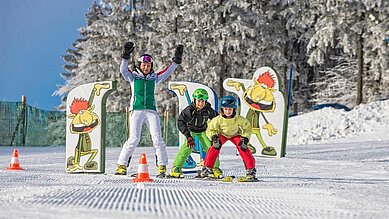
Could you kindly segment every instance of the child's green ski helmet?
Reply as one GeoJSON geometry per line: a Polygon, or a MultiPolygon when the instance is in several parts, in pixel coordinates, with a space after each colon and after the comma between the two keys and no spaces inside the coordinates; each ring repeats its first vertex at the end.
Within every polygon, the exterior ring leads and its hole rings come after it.
{"type": "Polygon", "coordinates": [[[201,99],[205,101],[209,100],[208,99],[208,93],[205,89],[199,88],[195,90],[192,95],[193,99],[201,99]]]}

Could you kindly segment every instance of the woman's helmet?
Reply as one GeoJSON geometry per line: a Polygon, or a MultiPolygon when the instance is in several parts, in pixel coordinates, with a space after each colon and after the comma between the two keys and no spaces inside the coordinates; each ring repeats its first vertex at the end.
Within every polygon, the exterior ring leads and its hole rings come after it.
{"type": "Polygon", "coordinates": [[[199,88],[197,89],[193,92],[192,96],[194,100],[197,99],[201,99],[205,101],[209,100],[208,99],[208,93],[205,89],[199,88]]]}
{"type": "Polygon", "coordinates": [[[140,68],[141,63],[144,62],[151,63],[151,69],[153,69],[153,59],[151,55],[147,54],[145,54],[141,55],[138,59],[138,62],[137,67],[140,68]]]}
{"type": "Polygon", "coordinates": [[[237,107],[237,103],[236,99],[232,96],[225,96],[221,98],[220,103],[220,108],[232,108],[236,109],[237,107]]]}

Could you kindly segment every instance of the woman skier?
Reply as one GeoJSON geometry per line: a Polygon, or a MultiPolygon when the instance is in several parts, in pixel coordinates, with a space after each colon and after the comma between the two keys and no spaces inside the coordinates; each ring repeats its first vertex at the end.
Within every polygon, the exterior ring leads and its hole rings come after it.
{"type": "Polygon", "coordinates": [[[158,173],[157,177],[166,177],[166,166],[168,163],[168,158],[166,150],[166,146],[161,135],[160,121],[159,116],[156,110],[155,95],[155,85],[163,81],[181,64],[183,51],[183,45],[178,45],[175,51],[175,54],[170,65],[162,71],[157,73],[153,69],[153,60],[152,55],[144,54],[139,57],[137,65],[134,71],[131,71],[128,67],[128,61],[134,48],[134,43],[128,41],[125,45],[123,50],[120,71],[125,80],[130,81],[131,89],[130,118],[130,135],[128,139],[124,144],[121,151],[117,162],[116,175],[127,175],[127,167],[135,150],[140,140],[142,124],[145,123],[150,132],[155,150],[158,169],[158,173]]]}

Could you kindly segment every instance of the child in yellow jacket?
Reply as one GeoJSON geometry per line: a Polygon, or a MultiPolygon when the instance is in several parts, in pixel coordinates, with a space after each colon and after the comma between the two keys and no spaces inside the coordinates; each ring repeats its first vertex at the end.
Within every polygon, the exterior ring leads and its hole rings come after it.
{"type": "Polygon", "coordinates": [[[257,180],[256,177],[255,159],[248,148],[249,139],[251,135],[251,124],[247,119],[239,115],[236,115],[237,102],[235,98],[231,96],[226,96],[220,99],[220,115],[211,120],[206,131],[207,137],[211,139],[213,144],[209,149],[204,160],[204,167],[200,173],[200,177],[213,177],[212,169],[219,154],[222,146],[228,139],[236,146],[238,151],[244,162],[246,170],[246,175],[245,180],[249,181],[253,181],[257,180]]]}

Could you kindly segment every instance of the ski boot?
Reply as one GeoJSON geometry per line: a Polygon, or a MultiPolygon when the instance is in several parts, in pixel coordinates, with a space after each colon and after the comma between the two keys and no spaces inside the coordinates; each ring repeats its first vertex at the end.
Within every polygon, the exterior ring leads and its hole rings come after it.
{"type": "Polygon", "coordinates": [[[198,174],[197,178],[215,178],[214,175],[213,169],[208,167],[203,167],[201,171],[198,172],[198,174]]]}
{"type": "Polygon", "coordinates": [[[166,170],[166,166],[160,165],[158,167],[158,175],[155,177],[160,178],[165,178],[167,177],[166,172],[167,168],[166,170]]]}
{"type": "Polygon", "coordinates": [[[221,169],[217,167],[215,167],[214,169],[213,167],[213,172],[214,178],[220,179],[224,178],[223,173],[221,169]]]}
{"type": "Polygon", "coordinates": [[[171,169],[170,176],[170,177],[177,178],[184,178],[182,170],[180,167],[175,166],[171,169]]]}
{"type": "Polygon", "coordinates": [[[124,165],[122,165],[118,164],[116,170],[115,175],[126,175],[127,173],[127,167],[124,165]]]}
{"type": "Polygon", "coordinates": [[[238,178],[238,182],[255,182],[260,181],[256,178],[255,174],[256,176],[256,168],[254,168],[246,170],[246,177],[242,177],[238,178]]]}

